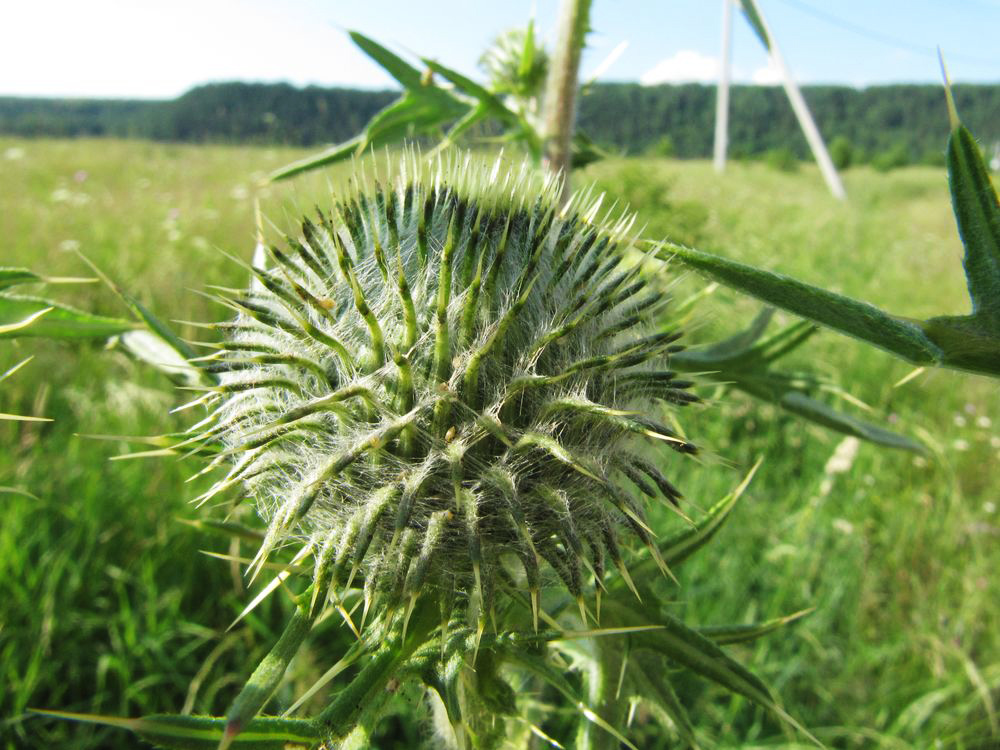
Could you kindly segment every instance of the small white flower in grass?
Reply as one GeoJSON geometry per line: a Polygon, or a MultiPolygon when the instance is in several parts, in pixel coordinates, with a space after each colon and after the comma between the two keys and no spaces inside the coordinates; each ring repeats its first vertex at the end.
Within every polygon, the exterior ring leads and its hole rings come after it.
{"type": "Polygon", "coordinates": [[[955,426],[960,427],[966,427],[967,422],[966,418],[960,414],[956,414],[954,418],[954,422],[955,426]]]}
{"type": "Polygon", "coordinates": [[[856,457],[860,442],[856,437],[850,436],[843,439],[837,446],[824,468],[824,477],[820,484],[819,493],[821,497],[826,497],[831,492],[835,475],[846,472],[851,468],[856,457]]]}
{"type": "Polygon", "coordinates": [[[969,441],[962,439],[955,439],[952,444],[953,449],[957,451],[967,451],[969,448],[969,441]]]}
{"type": "Polygon", "coordinates": [[[989,429],[992,425],[991,419],[987,416],[983,415],[976,419],[976,425],[981,428],[985,429],[989,429]]]}
{"type": "Polygon", "coordinates": [[[69,239],[61,241],[58,247],[61,252],[74,252],[80,249],[80,242],[76,240],[72,239],[69,239]]]}
{"type": "Polygon", "coordinates": [[[985,513],[990,514],[995,513],[996,509],[996,504],[991,501],[987,501],[983,503],[982,509],[985,513]]]}
{"type": "Polygon", "coordinates": [[[24,149],[19,147],[10,147],[4,151],[4,159],[11,161],[16,161],[24,158],[26,153],[24,149]]]}
{"type": "Polygon", "coordinates": [[[833,521],[833,527],[837,530],[846,535],[854,534],[854,525],[846,519],[838,518],[833,521]]]}
{"type": "Polygon", "coordinates": [[[847,472],[851,468],[856,457],[860,444],[859,438],[850,436],[845,438],[839,443],[830,459],[827,462],[824,468],[824,472],[829,475],[847,472]]]}

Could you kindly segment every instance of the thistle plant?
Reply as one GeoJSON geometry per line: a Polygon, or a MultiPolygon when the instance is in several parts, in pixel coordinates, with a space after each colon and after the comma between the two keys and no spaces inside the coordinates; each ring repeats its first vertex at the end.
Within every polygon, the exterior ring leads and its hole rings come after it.
{"type": "MultiPolygon", "coordinates": [[[[629,217],[610,223],[598,219],[600,202],[577,196],[561,209],[556,201],[558,182],[526,167],[512,171],[499,160],[490,167],[468,159],[427,167],[411,155],[386,182],[361,183],[326,211],[302,222],[302,234],[268,250],[269,270],[256,269],[249,291],[223,298],[237,317],[214,326],[227,334],[221,349],[207,358],[220,381],[200,399],[214,408],[188,439],[193,444],[221,443],[223,449],[212,465],[227,463],[231,470],[201,498],[202,502],[239,483],[269,525],[250,570],[255,575],[276,548],[296,544],[315,561],[309,594],[297,617],[306,627],[329,602],[363,639],[403,637],[411,627],[424,638],[436,627],[445,652],[474,665],[483,637],[511,636],[496,624],[513,597],[530,603],[530,633],[538,632],[543,581],[554,580],[576,601],[583,629],[598,621],[606,570],[614,566],[633,591],[622,545],[641,544],[664,574],[669,575],[646,520],[646,504],[657,501],[678,512],[680,493],[665,475],[669,455],[696,452],[680,431],[652,417],[696,400],[668,366],[680,332],[653,328],[666,302],[641,275],[643,256],[630,252],[629,217]],[[357,584],[364,590],[357,624],[342,603],[357,584]],[[450,643],[452,627],[468,634],[450,643]]],[[[240,714],[229,725],[234,734],[245,717],[240,714]]]]}

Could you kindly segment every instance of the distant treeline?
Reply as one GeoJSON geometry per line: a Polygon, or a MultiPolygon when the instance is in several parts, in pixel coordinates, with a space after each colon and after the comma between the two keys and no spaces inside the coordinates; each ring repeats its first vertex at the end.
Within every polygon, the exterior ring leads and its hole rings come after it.
{"type": "MultiPolygon", "coordinates": [[[[191,142],[246,142],[309,145],[342,141],[356,134],[373,114],[395,98],[396,92],[312,87],[301,89],[285,84],[220,83],[198,87],[172,101],[133,101],[0,98],[0,133],[28,136],[115,136],[191,142]]],[[[841,86],[806,86],[803,93],[828,143],[837,140],[854,161],[891,157],[900,163],[941,159],[948,128],[942,88],[934,85],[888,85],[860,90],[841,86]]],[[[578,124],[597,144],[630,154],[652,150],[685,158],[711,155],[716,87],[703,85],[653,86],[623,83],[594,85],[580,100],[578,124]]],[[[730,154],[739,158],[781,151],[803,158],[808,150],[782,89],[769,87],[737,86],[731,91],[730,154]]],[[[957,85],[954,92],[961,115],[983,144],[1000,142],[1000,85],[957,85]]]]}

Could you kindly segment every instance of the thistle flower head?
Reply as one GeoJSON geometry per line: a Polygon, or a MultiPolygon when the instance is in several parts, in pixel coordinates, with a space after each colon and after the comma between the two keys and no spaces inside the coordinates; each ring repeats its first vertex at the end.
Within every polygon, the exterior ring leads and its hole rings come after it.
{"type": "Polygon", "coordinates": [[[197,430],[222,442],[232,469],[215,490],[241,483],[269,525],[256,563],[290,540],[306,540],[314,549],[316,590],[332,593],[363,580],[367,602],[378,601],[382,612],[432,593],[448,606],[488,612],[500,586],[522,585],[536,597],[543,576],[558,579],[578,601],[611,562],[621,567],[620,539],[636,538],[655,554],[643,509],[652,497],[675,503],[679,495],[640,443],[691,453],[694,447],[654,419],[658,402],[679,406],[694,399],[668,368],[678,333],[655,328],[662,295],[647,288],[624,221],[599,222],[599,203],[578,196],[560,210],[555,180],[468,159],[430,168],[412,155],[402,160],[388,180],[369,185],[365,180],[301,226],[301,235],[269,249],[269,270],[258,270],[248,292],[228,302],[239,314],[223,326],[229,337],[215,367],[220,374],[216,410],[197,430]]]}

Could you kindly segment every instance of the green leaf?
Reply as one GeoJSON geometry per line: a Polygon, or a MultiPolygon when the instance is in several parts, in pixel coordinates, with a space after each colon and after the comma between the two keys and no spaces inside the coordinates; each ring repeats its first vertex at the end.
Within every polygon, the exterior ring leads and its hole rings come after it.
{"type": "Polygon", "coordinates": [[[924,445],[914,439],[892,432],[872,423],[835,410],[823,403],[795,390],[791,390],[780,397],[777,403],[784,409],[830,429],[887,447],[904,450],[919,454],[927,453],[924,445]]]}
{"type": "Polygon", "coordinates": [[[945,316],[932,318],[920,324],[928,337],[944,351],[943,365],[957,369],[1000,377],[1000,331],[994,331],[988,322],[978,315],[971,316],[945,316]]]}
{"type": "Polygon", "coordinates": [[[572,168],[581,168],[601,160],[607,158],[608,153],[591,140],[586,134],[579,130],[576,130],[573,135],[571,145],[572,168]]]}
{"type": "Polygon", "coordinates": [[[52,301],[26,296],[0,295],[0,339],[26,336],[75,340],[93,338],[105,339],[128,331],[135,330],[138,326],[130,321],[94,315],[52,301]]]}
{"type": "Polygon", "coordinates": [[[817,329],[813,324],[803,321],[788,326],[763,341],[758,342],[775,309],[769,307],[762,310],[747,329],[712,346],[678,353],[671,358],[672,367],[682,371],[700,372],[707,378],[730,385],[759,399],[773,403],[790,412],[827,428],[889,447],[923,453],[925,448],[918,442],[885,429],[878,425],[840,412],[807,395],[801,383],[810,379],[772,371],[769,367],[773,362],[803,344],[817,329]]]}
{"type": "Polygon", "coordinates": [[[772,320],[775,309],[771,307],[764,307],[747,328],[742,331],[712,345],[707,347],[682,352],[672,357],[671,361],[675,363],[679,360],[685,363],[689,361],[694,365],[700,367],[704,365],[711,366],[716,362],[728,360],[742,356],[758,341],[772,320]]]}
{"type": "MultiPolygon", "coordinates": [[[[716,534],[728,517],[733,508],[751,482],[763,459],[760,458],[735,488],[711,507],[704,517],[697,521],[695,526],[678,533],[658,545],[661,556],[666,565],[672,567],[681,563],[706,544],[716,534]]],[[[639,581],[658,574],[654,559],[646,558],[633,568],[634,579],[639,581]]],[[[611,585],[618,585],[618,579],[611,585]]]]}
{"type": "Polygon", "coordinates": [[[89,278],[63,277],[45,277],[25,268],[0,268],[0,290],[12,287],[19,284],[38,283],[60,284],[79,283],[93,283],[97,279],[89,278]]]}
{"type": "Polygon", "coordinates": [[[27,269],[23,268],[0,268],[0,290],[20,284],[29,283],[35,283],[43,281],[42,277],[27,269]]]}
{"type": "MultiPolygon", "coordinates": [[[[721,527],[728,517],[733,508],[751,482],[763,459],[760,458],[735,488],[710,508],[707,514],[694,527],[686,530],[670,538],[660,546],[661,557],[668,566],[674,566],[680,564],[709,541],[721,527]]],[[[652,565],[654,561],[643,562],[652,565]]]]}
{"type": "Polygon", "coordinates": [[[408,136],[419,133],[437,130],[449,122],[465,114],[472,107],[448,95],[444,100],[437,98],[432,99],[420,94],[408,93],[375,115],[366,127],[361,145],[360,150],[392,144],[408,136]]]}
{"type": "Polygon", "coordinates": [[[505,653],[511,661],[533,673],[561,693],[585,718],[610,734],[619,742],[634,750],[639,750],[622,733],[584,704],[578,696],[576,691],[562,671],[557,669],[542,658],[529,653],[516,650],[511,650],[505,653]]]}
{"type": "Polygon", "coordinates": [[[698,632],[718,645],[723,645],[743,643],[752,641],[800,619],[811,613],[816,608],[809,608],[786,616],[772,619],[765,622],[741,625],[709,626],[698,628],[698,632]]]}
{"type": "Polygon", "coordinates": [[[616,624],[655,623],[663,625],[663,629],[642,631],[629,637],[634,648],[653,651],[715,683],[768,709],[784,722],[795,728],[818,745],[822,746],[808,731],[776,704],[768,687],[756,676],[736,661],[710,640],[674,617],[650,607],[633,603],[626,606],[609,597],[604,607],[603,617],[616,624]]]}
{"type": "Polygon", "coordinates": [[[913,363],[922,365],[942,363],[943,353],[940,347],[930,340],[919,323],[890,315],[870,304],[828,291],[787,276],[760,269],[702,251],[670,243],[661,243],[660,257],[666,260],[675,258],[728,286],[756,297],[768,303],[824,325],[888,351],[913,363]]]}
{"type": "Polygon", "coordinates": [[[634,648],[645,649],[660,654],[708,679],[765,707],[770,707],[774,704],[769,688],[756,676],[729,656],[713,642],[671,615],[637,604],[623,605],[609,598],[602,608],[602,620],[617,624],[632,624],[639,621],[654,622],[664,626],[658,630],[642,631],[629,637],[634,648]]]}
{"type": "Polygon", "coordinates": [[[677,732],[679,736],[695,750],[699,747],[694,732],[694,727],[683,705],[674,691],[669,679],[669,670],[665,668],[663,660],[645,652],[638,652],[631,655],[631,659],[634,663],[634,668],[629,671],[629,678],[638,690],[638,698],[654,707],[654,716],[660,711],[669,719],[671,727],[677,732]]]}
{"type": "Polygon", "coordinates": [[[0,336],[7,334],[13,334],[30,326],[43,316],[51,312],[54,308],[50,306],[36,310],[22,319],[11,323],[4,324],[0,324],[0,336]]]}
{"type": "Polygon", "coordinates": [[[520,58],[518,68],[518,76],[523,80],[527,79],[530,75],[534,65],[536,49],[535,45],[534,24],[534,18],[530,19],[524,35],[524,44],[520,58]]]}
{"type": "Polygon", "coordinates": [[[126,306],[137,320],[143,323],[167,345],[173,349],[185,361],[196,356],[191,347],[181,339],[162,321],[136,299],[126,292],[108,276],[104,273],[82,253],[77,253],[80,257],[115,294],[126,306]]]}
{"type": "Polygon", "coordinates": [[[298,650],[312,626],[313,619],[302,607],[297,607],[289,624],[273,648],[258,666],[227,712],[224,741],[219,744],[220,750],[230,746],[234,738],[243,734],[252,725],[252,721],[263,708],[280,682],[292,658],[298,650]]]}
{"type": "Polygon", "coordinates": [[[372,39],[356,31],[348,31],[349,35],[357,46],[407,89],[416,88],[422,86],[422,75],[420,71],[372,39]]]}
{"type": "MultiPolygon", "coordinates": [[[[128,729],[155,746],[172,750],[216,750],[224,736],[226,720],[220,717],[169,715],[153,715],[132,719],[90,714],[32,710],[37,715],[128,729]]],[[[322,738],[319,728],[313,723],[305,720],[270,717],[252,720],[231,746],[243,750],[304,750],[315,747],[322,738]]]]}
{"type": "Polygon", "coordinates": [[[190,363],[172,346],[160,336],[148,330],[136,330],[124,333],[117,339],[123,349],[138,361],[151,365],[163,372],[175,382],[186,385],[197,385],[202,382],[205,373],[190,363]]]}
{"type": "Polygon", "coordinates": [[[489,114],[508,124],[516,124],[519,119],[517,115],[506,107],[501,100],[483,86],[452,69],[426,58],[422,58],[424,63],[433,71],[452,83],[461,91],[477,99],[481,105],[485,106],[489,114]]]}
{"type": "Polygon", "coordinates": [[[947,151],[948,169],[953,208],[965,252],[963,262],[974,315],[989,323],[994,332],[1000,333],[1000,205],[978,145],[969,131],[959,123],[950,134],[947,151]]]}
{"type": "Polygon", "coordinates": [[[267,182],[277,182],[310,171],[324,167],[349,158],[357,153],[358,147],[363,143],[363,135],[359,135],[349,140],[331,147],[323,151],[294,162],[271,172],[267,178],[267,182]]]}

